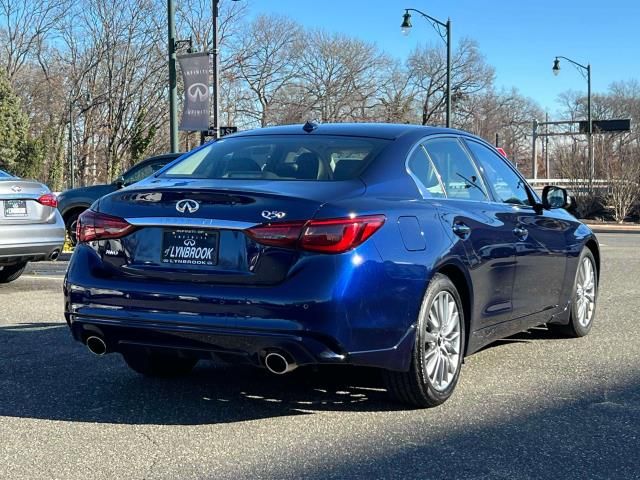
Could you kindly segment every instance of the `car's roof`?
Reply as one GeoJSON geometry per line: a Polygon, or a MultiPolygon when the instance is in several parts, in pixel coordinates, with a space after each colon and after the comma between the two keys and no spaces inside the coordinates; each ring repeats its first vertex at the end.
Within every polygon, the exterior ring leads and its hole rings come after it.
{"type": "Polygon", "coordinates": [[[314,129],[309,132],[304,130],[302,124],[280,126],[261,128],[238,133],[233,135],[233,137],[247,136],[272,135],[336,135],[370,137],[388,139],[395,139],[406,134],[421,133],[426,136],[431,134],[451,132],[464,133],[455,130],[417,125],[403,124],[369,123],[327,123],[325,124],[316,124],[314,129]]]}

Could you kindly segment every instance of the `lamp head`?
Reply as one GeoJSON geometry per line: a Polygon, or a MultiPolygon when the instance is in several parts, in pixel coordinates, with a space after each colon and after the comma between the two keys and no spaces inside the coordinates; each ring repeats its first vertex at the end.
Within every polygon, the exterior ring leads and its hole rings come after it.
{"type": "Polygon", "coordinates": [[[403,16],[403,21],[401,25],[401,30],[402,34],[406,36],[410,33],[410,29],[412,28],[411,19],[411,15],[408,10],[406,10],[403,16]]]}
{"type": "Polygon", "coordinates": [[[552,71],[555,76],[557,76],[560,72],[560,60],[556,57],[554,61],[554,66],[553,64],[552,71]]]}

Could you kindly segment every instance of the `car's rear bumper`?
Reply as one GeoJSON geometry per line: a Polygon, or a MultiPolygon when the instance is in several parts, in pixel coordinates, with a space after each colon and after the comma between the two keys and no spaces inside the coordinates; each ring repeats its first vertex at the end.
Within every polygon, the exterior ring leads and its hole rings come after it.
{"type": "Polygon", "coordinates": [[[62,250],[65,239],[65,228],[60,214],[56,211],[54,223],[4,225],[0,226],[0,263],[20,261],[33,261],[50,259],[52,255],[62,250]]]}
{"type": "Polygon", "coordinates": [[[132,347],[140,347],[179,351],[202,358],[218,357],[228,361],[247,363],[262,367],[266,353],[271,351],[284,352],[298,365],[344,364],[375,367],[405,371],[408,367],[408,360],[414,341],[414,330],[411,326],[399,343],[389,348],[367,351],[347,352],[331,338],[317,332],[272,330],[268,329],[253,330],[249,329],[196,326],[178,323],[171,324],[129,319],[125,320],[111,317],[89,317],[72,314],[66,314],[74,339],[83,343],[91,336],[98,336],[104,340],[109,352],[121,352],[132,347]]]}
{"type": "MultiPolygon", "coordinates": [[[[121,351],[131,345],[191,350],[205,356],[213,352],[259,364],[265,351],[272,349],[286,350],[299,365],[333,363],[373,366],[395,370],[407,370],[414,341],[414,324],[423,293],[424,280],[413,276],[403,279],[387,276],[384,263],[371,260],[355,268],[349,267],[351,257],[333,258],[332,274],[320,275],[315,268],[300,268],[291,280],[268,286],[227,285],[128,277],[102,269],[100,260],[92,249],[81,244],[76,249],[69,265],[64,285],[66,318],[76,340],[83,341],[94,332],[104,337],[111,351],[121,351]]],[[[363,258],[376,252],[359,252],[363,258]]]]}

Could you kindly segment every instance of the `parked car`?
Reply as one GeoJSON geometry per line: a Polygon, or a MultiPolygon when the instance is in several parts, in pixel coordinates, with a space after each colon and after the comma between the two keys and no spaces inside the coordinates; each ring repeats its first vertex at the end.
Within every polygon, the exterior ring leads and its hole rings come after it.
{"type": "Polygon", "coordinates": [[[96,200],[105,195],[144,179],[180,156],[180,154],[171,153],[149,158],[135,165],[125,172],[115,181],[109,184],[103,184],[77,188],[68,190],[58,196],[58,208],[63,216],[69,240],[73,246],[76,242],[75,228],[78,216],[89,207],[96,200]]]}
{"type": "Polygon", "coordinates": [[[6,283],[16,280],[23,272],[28,262],[47,260],[55,260],[61,252],[64,242],[64,226],[61,216],[56,208],[56,198],[45,185],[35,181],[21,179],[0,170],[0,283],[6,283]]]}
{"type": "Polygon", "coordinates": [[[401,401],[422,407],[436,406],[449,398],[458,382],[463,357],[500,338],[543,323],[574,338],[588,334],[594,319],[600,260],[598,241],[590,229],[566,212],[567,194],[563,188],[547,187],[540,198],[513,165],[484,140],[460,131],[407,125],[351,124],[273,127],[246,132],[203,146],[138,184],[103,197],[79,217],[79,243],[70,262],[64,286],[66,318],[74,337],[97,355],[118,351],[133,370],[145,375],[176,375],[188,373],[198,360],[218,356],[230,361],[245,361],[279,375],[305,365],[346,364],[380,368],[391,396],[401,401]]]}

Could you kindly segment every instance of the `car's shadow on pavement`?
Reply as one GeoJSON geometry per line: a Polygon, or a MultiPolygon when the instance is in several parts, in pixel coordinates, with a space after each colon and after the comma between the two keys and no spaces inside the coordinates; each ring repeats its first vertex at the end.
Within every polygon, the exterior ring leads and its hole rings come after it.
{"type": "Polygon", "coordinates": [[[233,422],[288,415],[299,415],[317,411],[378,411],[401,410],[408,407],[388,401],[378,370],[362,368],[336,367],[318,369],[302,368],[283,376],[271,375],[264,370],[246,366],[235,366],[200,362],[189,376],[175,379],[149,379],[130,371],[118,353],[97,358],[79,343],[72,341],[66,325],[58,323],[35,323],[0,327],[0,416],[72,421],[135,424],[207,424],[233,422]]]}

